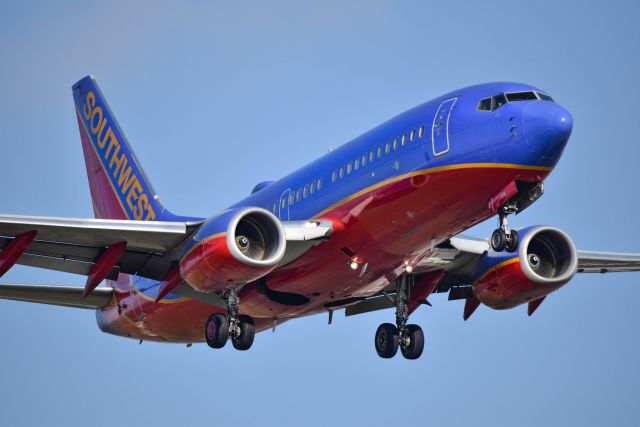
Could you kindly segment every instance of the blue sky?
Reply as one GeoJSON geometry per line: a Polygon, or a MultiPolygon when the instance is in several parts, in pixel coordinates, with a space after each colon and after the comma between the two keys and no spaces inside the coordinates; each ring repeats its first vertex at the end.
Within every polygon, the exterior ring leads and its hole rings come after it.
{"type": "MultiPolygon", "coordinates": [[[[550,224],[566,229],[580,248],[640,252],[640,229],[638,225],[639,139],[640,11],[637,2],[419,2],[338,2],[0,2],[0,142],[2,149],[0,213],[88,217],[92,214],[70,86],[86,74],[94,74],[164,203],[175,212],[206,217],[233,203],[260,181],[280,177],[402,111],[455,88],[488,81],[520,81],[544,88],[574,115],[574,131],[561,163],[546,183],[546,193],[534,206],[511,220],[513,225],[550,224]]],[[[467,323],[462,321],[463,302],[448,302],[445,295],[431,296],[432,308],[420,308],[411,319],[424,327],[427,341],[424,356],[417,362],[378,359],[372,346],[376,325],[394,318],[391,310],[349,318],[337,314],[329,327],[323,315],[293,321],[257,336],[251,352],[213,351],[205,345],[184,346],[137,342],[99,333],[92,312],[0,300],[0,425],[370,425],[636,425],[640,386],[640,321],[636,318],[639,274],[581,276],[547,299],[531,319],[523,307],[503,312],[481,307],[467,323]]],[[[17,267],[1,278],[0,283],[84,284],[83,277],[17,267]]],[[[466,233],[486,237],[494,226],[493,220],[466,233]]]]}

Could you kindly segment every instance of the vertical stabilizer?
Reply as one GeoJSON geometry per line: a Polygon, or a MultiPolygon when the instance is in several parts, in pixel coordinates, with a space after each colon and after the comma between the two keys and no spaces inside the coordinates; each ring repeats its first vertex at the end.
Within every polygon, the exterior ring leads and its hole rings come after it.
{"type": "Polygon", "coordinates": [[[76,83],[73,87],[73,94],[94,211],[96,218],[142,220],[173,220],[177,218],[164,208],[118,124],[95,80],[92,76],[87,76],[76,83]]]}

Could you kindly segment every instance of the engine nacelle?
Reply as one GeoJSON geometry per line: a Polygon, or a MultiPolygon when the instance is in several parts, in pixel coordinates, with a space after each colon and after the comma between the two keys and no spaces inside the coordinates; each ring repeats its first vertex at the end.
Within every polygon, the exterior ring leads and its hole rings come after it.
{"type": "Polygon", "coordinates": [[[179,264],[182,278],[193,288],[202,292],[221,291],[238,285],[256,280],[272,271],[283,258],[286,247],[285,231],[278,218],[265,209],[252,207],[231,209],[206,221],[195,234],[190,243],[185,247],[179,264]]]}
{"type": "Polygon", "coordinates": [[[518,231],[520,241],[518,249],[515,253],[502,252],[498,253],[491,250],[481,258],[474,275],[473,291],[478,299],[484,304],[495,309],[508,309],[545,296],[563,286],[576,274],[578,261],[576,248],[569,236],[558,228],[547,226],[533,226],[518,231]]]}

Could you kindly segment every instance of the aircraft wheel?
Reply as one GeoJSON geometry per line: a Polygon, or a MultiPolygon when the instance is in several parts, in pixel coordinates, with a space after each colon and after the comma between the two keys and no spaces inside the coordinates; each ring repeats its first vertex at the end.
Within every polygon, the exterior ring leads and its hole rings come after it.
{"type": "Polygon", "coordinates": [[[379,326],[375,335],[375,346],[378,356],[385,358],[392,358],[397,352],[399,344],[399,334],[398,329],[395,325],[388,323],[384,323],[379,326]]]}
{"type": "Polygon", "coordinates": [[[224,347],[228,339],[229,331],[229,325],[227,317],[218,313],[210,315],[205,326],[205,337],[208,345],[212,348],[218,349],[224,347]]]}
{"type": "Polygon", "coordinates": [[[511,253],[515,252],[518,248],[519,242],[519,236],[516,230],[511,230],[511,234],[510,232],[511,237],[509,240],[506,244],[506,250],[511,253]]]}
{"type": "Polygon", "coordinates": [[[491,246],[494,251],[498,252],[502,252],[505,248],[507,243],[506,240],[507,240],[505,231],[501,228],[497,228],[499,229],[494,230],[491,237],[491,246]]]}
{"type": "Polygon", "coordinates": [[[251,347],[254,340],[255,334],[255,328],[254,323],[251,317],[246,315],[240,315],[238,318],[239,323],[238,324],[240,331],[239,335],[236,337],[232,337],[232,343],[235,349],[243,351],[247,350],[251,347]]]}
{"type": "Polygon", "coordinates": [[[413,324],[409,324],[406,328],[407,337],[409,342],[408,345],[401,346],[401,350],[402,354],[405,358],[410,360],[414,360],[419,358],[423,352],[424,346],[424,335],[423,331],[420,326],[413,324]]]}

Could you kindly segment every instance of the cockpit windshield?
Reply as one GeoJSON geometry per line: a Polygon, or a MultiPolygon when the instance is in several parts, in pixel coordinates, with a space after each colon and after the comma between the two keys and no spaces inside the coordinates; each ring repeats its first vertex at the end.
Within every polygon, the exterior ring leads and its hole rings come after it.
{"type": "Polygon", "coordinates": [[[536,95],[533,91],[522,91],[524,92],[519,92],[507,93],[506,96],[509,102],[521,101],[530,100],[536,100],[538,99],[536,95]]]}
{"type": "Polygon", "coordinates": [[[492,111],[509,102],[513,102],[535,100],[554,102],[552,97],[543,93],[535,91],[522,91],[518,92],[514,92],[498,94],[492,97],[485,98],[479,101],[477,108],[478,111],[492,111]]]}

